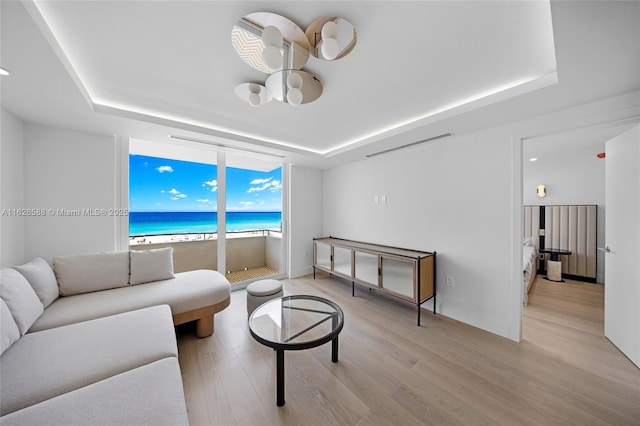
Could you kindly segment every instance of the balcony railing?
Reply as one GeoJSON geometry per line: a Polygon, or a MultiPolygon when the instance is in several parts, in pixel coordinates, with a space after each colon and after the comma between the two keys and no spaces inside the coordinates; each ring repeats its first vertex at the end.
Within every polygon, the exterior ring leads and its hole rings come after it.
{"type": "MultiPolygon", "coordinates": [[[[256,231],[226,232],[226,275],[230,282],[236,283],[264,276],[273,275],[282,271],[282,233],[270,230],[254,230],[256,231]]],[[[199,269],[207,269],[218,270],[217,260],[218,242],[217,233],[191,233],[187,234],[173,234],[146,236],[130,236],[130,250],[140,250],[152,248],[173,247],[174,272],[180,272],[199,269]]]]}

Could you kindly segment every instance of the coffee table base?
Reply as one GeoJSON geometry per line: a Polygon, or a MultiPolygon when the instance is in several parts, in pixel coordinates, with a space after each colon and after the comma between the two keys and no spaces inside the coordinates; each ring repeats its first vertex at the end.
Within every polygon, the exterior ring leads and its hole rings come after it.
{"type": "Polygon", "coordinates": [[[331,342],[332,353],[331,358],[332,362],[338,362],[338,336],[344,325],[344,315],[340,307],[332,301],[314,295],[292,295],[273,299],[259,306],[249,317],[249,330],[252,336],[263,345],[273,348],[276,353],[276,405],[281,408],[285,403],[285,367],[284,363],[285,351],[290,350],[304,350],[320,346],[331,342]]]}
{"type": "MultiPolygon", "coordinates": [[[[285,350],[281,349],[276,349],[276,379],[277,395],[276,404],[279,408],[285,405],[284,390],[285,392],[284,361],[284,354],[285,350]]],[[[332,355],[331,359],[334,363],[338,362],[338,335],[332,341],[332,355]]]]}
{"type": "Polygon", "coordinates": [[[285,402],[284,395],[284,350],[276,350],[276,370],[277,378],[276,376],[277,386],[277,399],[276,403],[278,407],[284,406],[285,402]]]}

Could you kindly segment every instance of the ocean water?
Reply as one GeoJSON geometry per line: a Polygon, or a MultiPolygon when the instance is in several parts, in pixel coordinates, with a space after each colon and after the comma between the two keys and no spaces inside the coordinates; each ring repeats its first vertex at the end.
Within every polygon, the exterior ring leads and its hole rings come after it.
{"type": "MultiPolygon", "coordinates": [[[[171,234],[200,233],[217,233],[217,212],[129,212],[129,236],[141,236],[171,234]]],[[[226,212],[226,224],[227,232],[234,232],[258,230],[281,230],[282,217],[281,212],[226,212]]]]}

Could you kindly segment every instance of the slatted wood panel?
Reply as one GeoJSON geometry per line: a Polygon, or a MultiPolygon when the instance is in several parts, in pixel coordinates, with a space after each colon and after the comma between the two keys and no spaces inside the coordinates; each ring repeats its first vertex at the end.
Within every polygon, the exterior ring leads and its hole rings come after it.
{"type": "Polygon", "coordinates": [[[539,248],[539,238],[540,212],[539,208],[534,208],[531,206],[526,206],[524,212],[525,217],[524,220],[524,238],[533,238],[536,248],[539,248]]]}
{"type": "MultiPolygon", "coordinates": [[[[568,256],[561,256],[563,268],[561,272],[579,277],[596,278],[597,222],[597,205],[555,205],[553,206],[545,206],[544,228],[545,234],[545,247],[569,250],[573,253],[568,256]]],[[[540,206],[525,206],[524,229],[524,237],[533,236],[537,244],[540,227],[540,206]]]]}

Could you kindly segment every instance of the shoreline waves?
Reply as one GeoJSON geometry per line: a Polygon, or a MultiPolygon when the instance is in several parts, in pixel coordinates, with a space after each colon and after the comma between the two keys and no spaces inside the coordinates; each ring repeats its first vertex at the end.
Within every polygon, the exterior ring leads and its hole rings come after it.
{"type": "MultiPolygon", "coordinates": [[[[152,236],[190,234],[203,234],[202,239],[213,239],[217,231],[217,212],[129,212],[129,238],[152,236]]],[[[262,230],[282,231],[282,212],[226,212],[226,232],[242,232],[262,230]]]]}

